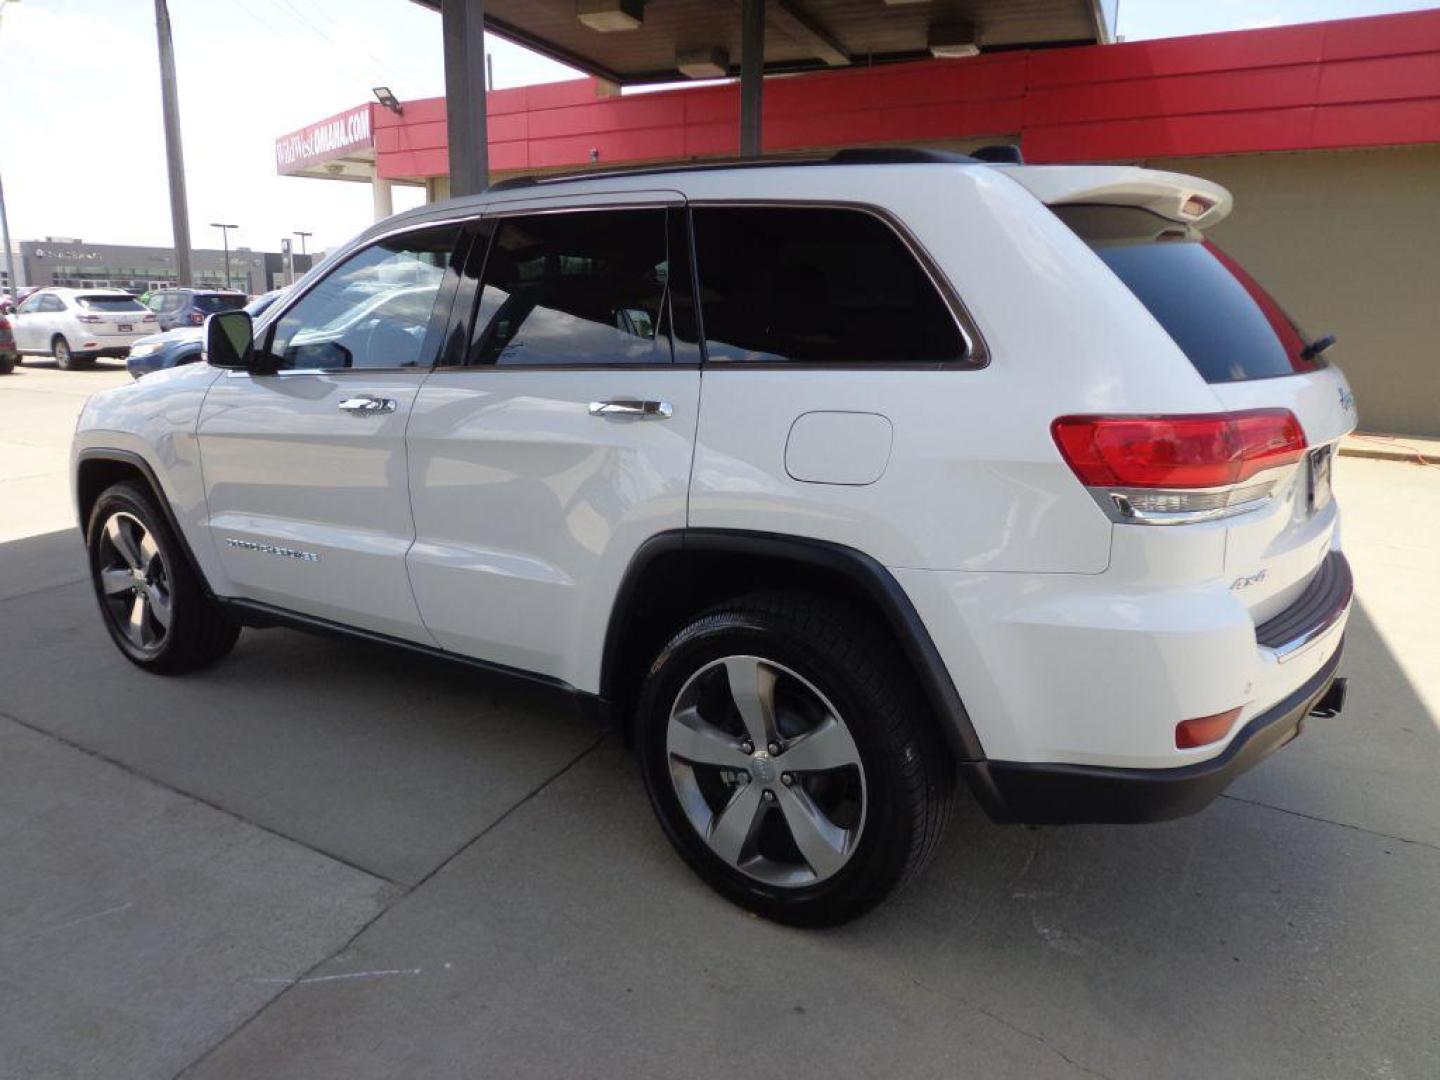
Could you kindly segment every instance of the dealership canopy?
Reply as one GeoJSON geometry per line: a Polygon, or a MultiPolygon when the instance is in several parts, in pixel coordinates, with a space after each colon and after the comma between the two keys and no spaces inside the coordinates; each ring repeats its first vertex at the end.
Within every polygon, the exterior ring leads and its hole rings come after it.
{"type": "Polygon", "coordinates": [[[1018,47],[1101,42],[1112,40],[1118,0],[555,0],[553,0],[413,0],[442,13],[452,192],[460,195],[484,189],[489,176],[484,37],[488,30],[617,85],[740,75],[739,147],[743,157],[760,154],[763,75],[822,67],[846,67],[930,57],[955,58],[1018,47]]]}
{"type": "MultiPolygon", "coordinates": [[[[774,0],[765,0],[764,72],[769,73],[923,58],[965,51],[966,42],[981,50],[1104,42],[1113,38],[1116,0],[774,0]]],[[[485,29],[578,69],[621,85],[682,80],[690,67],[710,67],[705,76],[739,75],[742,44],[742,0],[483,0],[485,29]]],[[[449,4],[438,0],[415,0],[437,12],[449,4]]]]}

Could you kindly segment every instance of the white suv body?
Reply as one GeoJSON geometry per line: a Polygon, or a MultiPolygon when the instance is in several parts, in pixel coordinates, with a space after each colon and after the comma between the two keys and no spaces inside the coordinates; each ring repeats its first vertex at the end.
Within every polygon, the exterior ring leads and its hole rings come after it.
{"type": "MultiPolygon", "coordinates": [[[[795,640],[826,624],[772,598],[797,595],[872,638],[846,664],[889,670],[924,752],[961,774],[996,819],[1038,822],[1154,820],[1202,807],[1239,771],[1293,736],[1311,710],[1339,708],[1334,678],[1351,592],[1327,473],[1336,444],[1356,422],[1349,388],[1250,278],[1202,238],[1230,208],[1229,193],[1205,180],[1126,167],[1004,167],[905,152],[837,163],[684,169],[510,185],[387,220],[331,256],[261,319],[233,357],[212,319],[210,359],[92,397],[74,439],[77,495],[112,636],[142,666],[176,670],[226,650],[234,636],[212,626],[187,658],[144,607],[179,601],[139,579],[117,605],[105,512],[168,534],[209,605],[232,621],[344,629],[534,677],[637,719],[655,808],[680,851],[717,889],[773,917],[817,923],[856,915],[914,869],[862,860],[860,836],[887,829],[885,770],[858,704],[845,719],[848,796],[784,770],[785,754],[829,722],[792,731],[760,741],[733,729],[743,753],[693,768],[675,740],[708,708],[703,649],[670,684],[664,667],[706,629],[700,611],[734,608],[725,668],[739,720],[753,720],[738,691],[738,655],[799,715],[838,715],[864,694],[795,640]],[[835,850],[765,839],[767,805],[796,827],[827,796],[843,809],[816,818],[835,850]],[[106,504],[101,495],[115,482],[145,484],[165,522],[106,504]],[[728,821],[757,790],[753,824],[727,848],[728,821]],[[772,657],[742,636],[758,626],[781,641],[772,657]],[[397,297],[395,318],[375,319],[377,290],[397,297]]],[[[933,821],[887,843],[920,851],[933,821]]]]}
{"type": "Polygon", "coordinates": [[[11,317],[18,350],[23,354],[52,356],[60,367],[65,368],[103,356],[124,358],[133,342],[155,330],[156,318],[136,298],[122,290],[103,288],[86,289],[47,287],[30,294],[11,317]]]}

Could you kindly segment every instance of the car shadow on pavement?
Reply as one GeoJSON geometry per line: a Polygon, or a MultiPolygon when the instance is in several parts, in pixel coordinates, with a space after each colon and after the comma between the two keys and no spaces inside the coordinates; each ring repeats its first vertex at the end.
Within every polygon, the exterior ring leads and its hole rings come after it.
{"type": "Polygon", "coordinates": [[[864,919],[833,931],[803,932],[761,922],[715,897],[674,857],[650,817],[632,759],[588,724],[548,692],[378,646],[280,631],[245,632],[232,656],[210,670],[175,680],[143,674],[119,657],[100,626],[74,531],[0,546],[0,608],[15,633],[0,657],[0,714],[411,891],[321,970],[416,973],[414,977],[346,982],[281,998],[204,1064],[197,1075],[436,1075],[469,1052],[503,1072],[556,1075],[654,1075],[685,1059],[690,1076],[723,1075],[803,1051],[810,1072],[944,1075],[943,1062],[980,1061],[982,1075],[1232,1076],[1435,1075],[1440,1036],[1431,1021],[1440,961],[1440,753],[1433,720],[1361,606],[1355,608],[1343,670],[1352,680],[1346,714],[1319,721],[1199,816],[1154,826],[1026,829],[991,825],[965,792],[941,854],[916,883],[864,919]],[[638,1015],[640,1036],[615,1035],[638,1015]]]}

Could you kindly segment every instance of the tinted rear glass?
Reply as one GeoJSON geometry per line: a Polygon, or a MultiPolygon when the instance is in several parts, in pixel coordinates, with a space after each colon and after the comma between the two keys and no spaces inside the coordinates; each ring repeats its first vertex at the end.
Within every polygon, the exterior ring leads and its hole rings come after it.
{"type": "Polygon", "coordinates": [[[1325,361],[1302,356],[1306,341],[1286,313],[1244,269],[1196,230],[1138,208],[1106,206],[1061,206],[1054,212],[1082,237],[1160,323],[1208,383],[1225,383],[1290,375],[1322,367],[1325,361]]]}
{"type": "Polygon", "coordinates": [[[131,312],[148,310],[136,299],[128,296],[90,295],[77,297],[78,302],[81,306],[90,310],[104,312],[131,312]]]}
{"type": "Polygon", "coordinates": [[[193,296],[192,301],[193,307],[202,312],[209,313],[242,308],[247,302],[247,298],[244,294],[228,295],[206,295],[202,294],[193,296]]]}
{"type": "Polygon", "coordinates": [[[895,230],[872,214],[855,209],[798,207],[696,207],[692,215],[707,355],[711,361],[789,362],[830,365],[961,363],[967,360],[966,344],[944,299],[895,230]]]}

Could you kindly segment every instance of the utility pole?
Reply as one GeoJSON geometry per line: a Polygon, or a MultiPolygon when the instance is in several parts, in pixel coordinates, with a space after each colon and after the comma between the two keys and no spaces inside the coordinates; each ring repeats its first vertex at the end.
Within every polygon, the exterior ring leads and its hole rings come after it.
{"type": "MultiPolygon", "coordinates": [[[[6,213],[3,186],[3,181],[0,181],[0,243],[3,243],[5,264],[9,292],[13,301],[18,295],[18,282],[15,269],[6,213]]],[[[0,0],[0,16],[3,12],[8,2],[17,2],[17,0],[0,0]]],[[[5,294],[0,290],[0,297],[5,294]]]]}
{"type": "Polygon", "coordinates": [[[178,286],[193,285],[190,238],[178,101],[170,20],[166,0],[155,0],[156,24],[161,72],[162,105],[164,121],[173,236],[178,286]]]}
{"type": "Polygon", "coordinates": [[[293,233],[300,238],[301,252],[302,256],[307,254],[306,243],[306,239],[313,234],[313,232],[298,230],[293,233]]]}
{"type": "MultiPolygon", "coordinates": [[[[5,207],[3,187],[3,181],[0,181],[0,243],[3,243],[4,249],[8,288],[12,301],[18,296],[18,287],[5,207]]],[[[4,295],[4,291],[0,289],[0,296],[4,295]]]]}
{"type": "Polygon", "coordinates": [[[224,259],[226,286],[227,290],[232,288],[228,236],[229,231],[239,228],[235,224],[215,223],[211,222],[211,226],[222,230],[222,240],[224,251],[224,259]]]}

